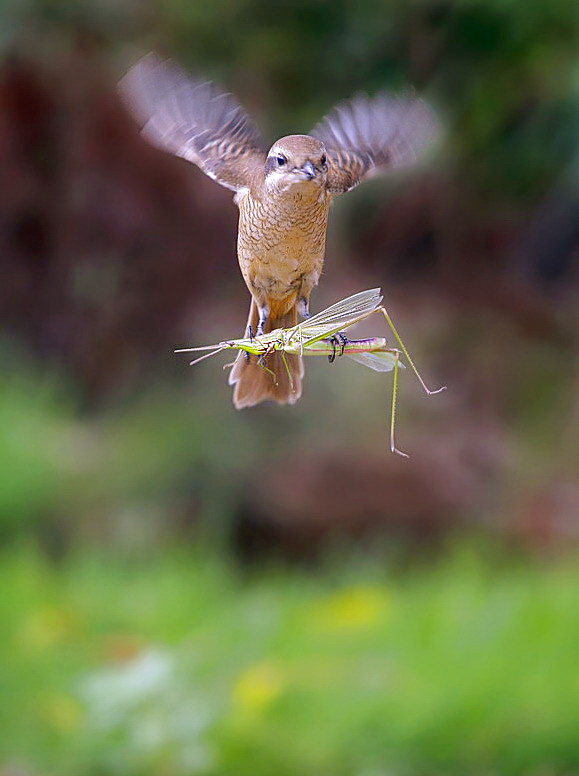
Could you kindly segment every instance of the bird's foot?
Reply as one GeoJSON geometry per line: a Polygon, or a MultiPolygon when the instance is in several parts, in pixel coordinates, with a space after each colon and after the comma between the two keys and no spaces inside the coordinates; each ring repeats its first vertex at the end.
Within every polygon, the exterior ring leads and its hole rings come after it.
{"type": "Polygon", "coordinates": [[[264,329],[269,317],[269,306],[259,307],[259,316],[257,328],[256,333],[256,337],[258,338],[264,335],[264,329]]]}
{"type": "MultiPolygon", "coordinates": [[[[251,341],[255,340],[254,339],[254,335],[253,328],[250,323],[249,325],[248,323],[246,333],[246,337],[251,341]]],[[[246,361],[249,362],[250,360],[250,356],[249,352],[245,351],[244,352],[244,356],[246,361]]]]}
{"type": "Polygon", "coordinates": [[[337,332],[337,333],[325,339],[324,341],[330,343],[333,348],[332,354],[328,356],[329,363],[333,363],[337,355],[343,356],[345,348],[349,341],[349,339],[341,332],[337,332]]]}
{"type": "Polygon", "coordinates": [[[304,297],[299,299],[297,307],[298,311],[302,318],[306,319],[310,318],[309,305],[308,300],[304,297]]]}

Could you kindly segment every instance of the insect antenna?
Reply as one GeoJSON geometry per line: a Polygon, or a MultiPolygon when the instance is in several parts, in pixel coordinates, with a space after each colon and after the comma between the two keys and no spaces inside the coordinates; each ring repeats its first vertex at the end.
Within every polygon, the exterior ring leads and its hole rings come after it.
{"type": "Polygon", "coordinates": [[[197,364],[204,360],[216,355],[227,348],[225,348],[221,347],[213,352],[204,354],[204,355],[197,358],[189,363],[190,367],[197,364]]]}
{"type": "Polygon", "coordinates": [[[216,345],[197,347],[193,347],[177,349],[173,351],[174,353],[193,352],[205,351],[212,350],[221,350],[225,348],[220,344],[216,345]]]}

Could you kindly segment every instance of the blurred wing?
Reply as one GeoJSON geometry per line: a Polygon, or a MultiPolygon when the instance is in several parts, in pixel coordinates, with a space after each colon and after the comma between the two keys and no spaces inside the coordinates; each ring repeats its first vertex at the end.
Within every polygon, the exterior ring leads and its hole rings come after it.
{"type": "Polygon", "coordinates": [[[231,95],[220,91],[213,83],[191,80],[179,67],[150,53],[139,61],[120,82],[119,89],[124,102],[142,126],[142,135],[155,146],[195,163],[208,175],[221,184],[235,191],[248,186],[255,171],[263,167],[266,156],[259,133],[243,110],[231,95]]]}
{"type": "Polygon", "coordinates": [[[354,319],[377,308],[383,299],[379,288],[357,293],[312,316],[298,326],[308,342],[319,337],[324,337],[349,326],[354,319]]]}
{"type": "Polygon", "coordinates": [[[333,194],[345,193],[357,185],[366,177],[385,170],[414,163],[422,151],[436,135],[437,123],[434,114],[428,105],[419,99],[412,97],[396,97],[382,93],[373,98],[361,94],[340,104],[312,129],[311,134],[326,144],[328,156],[328,190],[333,194]]]}
{"type": "Polygon", "coordinates": [[[387,372],[394,369],[397,361],[400,368],[405,368],[396,355],[390,352],[384,351],[374,351],[368,353],[346,354],[348,357],[356,362],[379,372],[387,372]]]}

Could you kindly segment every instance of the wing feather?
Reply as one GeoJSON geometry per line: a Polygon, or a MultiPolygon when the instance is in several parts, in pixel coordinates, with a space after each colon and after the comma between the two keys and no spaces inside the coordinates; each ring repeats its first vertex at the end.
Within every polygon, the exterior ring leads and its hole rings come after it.
{"type": "Polygon", "coordinates": [[[437,133],[437,122],[431,108],[423,101],[413,96],[397,97],[384,92],[373,98],[359,94],[335,107],[311,132],[313,136],[323,141],[328,151],[328,190],[334,194],[340,194],[350,190],[372,174],[386,169],[413,164],[437,133]]]}
{"type": "Polygon", "coordinates": [[[124,101],[142,127],[142,135],[154,145],[194,163],[215,180],[234,191],[249,186],[256,171],[263,169],[266,153],[258,131],[233,96],[222,91],[211,82],[193,80],[174,64],[163,60],[154,54],[149,54],[132,67],[119,84],[119,90],[124,101]]]}

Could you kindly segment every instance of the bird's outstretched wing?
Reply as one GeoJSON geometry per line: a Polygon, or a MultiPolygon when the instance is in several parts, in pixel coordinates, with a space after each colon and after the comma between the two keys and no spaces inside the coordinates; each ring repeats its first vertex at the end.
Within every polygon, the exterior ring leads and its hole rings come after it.
{"type": "Polygon", "coordinates": [[[325,144],[328,152],[328,190],[333,194],[345,193],[360,183],[363,179],[383,170],[411,164],[417,160],[420,153],[436,135],[437,123],[433,112],[425,102],[412,96],[397,97],[382,93],[373,98],[361,94],[336,106],[310,133],[325,144]]]}
{"type": "Polygon", "coordinates": [[[132,67],[118,85],[122,98],[139,123],[143,126],[142,133],[153,145],[182,157],[196,164],[208,175],[221,184],[235,191],[250,185],[253,174],[264,165],[266,154],[258,131],[232,95],[220,91],[213,83],[193,80],[174,64],[150,53],[132,67]]]}

